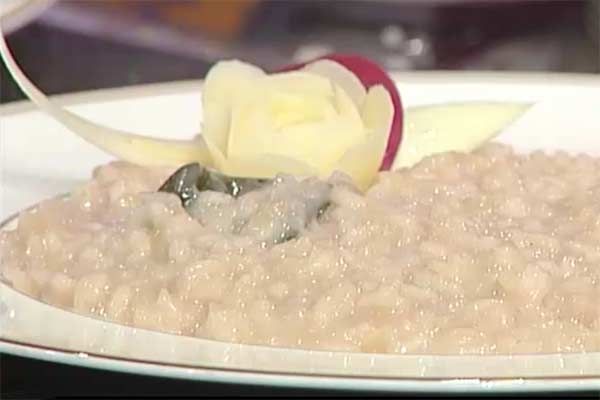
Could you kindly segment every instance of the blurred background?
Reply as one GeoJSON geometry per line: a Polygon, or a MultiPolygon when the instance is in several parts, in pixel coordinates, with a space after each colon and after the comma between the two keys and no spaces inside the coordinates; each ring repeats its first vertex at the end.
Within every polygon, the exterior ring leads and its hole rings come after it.
{"type": "MultiPolygon", "coordinates": [[[[600,0],[319,0],[272,1],[264,0],[0,0],[0,23],[16,58],[30,78],[49,94],[167,81],[201,78],[215,61],[224,58],[240,58],[268,69],[288,63],[307,59],[332,51],[358,52],[374,58],[391,70],[469,70],[552,71],[578,73],[600,73],[600,0]]],[[[23,97],[1,65],[0,103],[17,100],[23,97]]]]}

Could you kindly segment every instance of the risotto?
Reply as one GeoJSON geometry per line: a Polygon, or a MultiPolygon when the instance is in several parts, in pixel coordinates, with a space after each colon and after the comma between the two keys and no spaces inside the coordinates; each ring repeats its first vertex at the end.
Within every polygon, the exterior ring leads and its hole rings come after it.
{"type": "Polygon", "coordinates": [[[411,169],[380,173],[378,181],[364,196],[342,177],[332,177],[328,182],[279,178],[275,184],[236,198],[217,192],[205,192],[192,213],[184,209],[177,195],[156,191],[172,171],[145,168],[117,161],[96,169],[93,179],[64,198],[48,200],[20,215],[17,229],[0,233],[1,275],[15,289],[58,307],[136,327],[231,342],[314,349],[365,352],[439,354],[498,354],[600,351],[600,159],[559,153],[518,155],[505,145],[489,144],[470,154],[447,153],[427,158],[411,169]],[[300,198],[327,198],[327,206],[317,213],[310,201],[293,202],[300,198]]]}

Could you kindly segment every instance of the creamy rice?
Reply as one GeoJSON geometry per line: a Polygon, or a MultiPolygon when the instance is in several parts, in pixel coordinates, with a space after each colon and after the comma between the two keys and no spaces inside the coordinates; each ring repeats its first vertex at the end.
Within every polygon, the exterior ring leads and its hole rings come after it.
{"type": "MultiPolygon", "coordinates": [[[[473,154],[449,153],[428,158],[410,170],[380,173],[379,182],[363,197],[345,183],[333,183],[328,210],[293,239],[276,245],[223,227],[213,213],[211,224],[188,216],[175,195],[154,192],[172,171],[153,170],[118,162],[97,168],[93,179],[66,198],[46,201],[20,216],[17,230],[0,234],[1,274],[14,288],[56,306],[142,328],[226,341],[303,348],[370,352],[438,354],[485,354],[600,351],[600,159],[562,154],[548,155],[539,152],[526,156],[514,155],[509,147],[491,143],[473,154]]],[[[259,198],[247,200],[244,207],[259,208],[265,204],[259,198]]]]}

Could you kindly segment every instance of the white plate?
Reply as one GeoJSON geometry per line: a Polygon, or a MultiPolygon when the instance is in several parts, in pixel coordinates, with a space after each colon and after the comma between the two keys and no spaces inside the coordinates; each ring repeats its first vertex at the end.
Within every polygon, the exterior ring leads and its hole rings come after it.
{"type": "MultiPolygon", "coordinates": [[[[29,298],[0,283],[0,351],[19,355],[81,366],[193,380],[299,387],[427,392],[478,392],[600,389],[600,353],[503,356],[452,356],[380,355],[332,352],[316,352],[232,344],[165,334],[118,325],[78,315],[52,307],[29,298]]],[[[600,155],[600,77],[588,76],[411,73],[396,76],[406,106],[421,104],[468,100],[513,100],[537,102],[520,121],[509,128],[499,139],[526,151],[537,148],[566,150],[600,155]]],[[[26,103],[0,107],[1,150],[0,215],[2,219],[44,198],[63,193],[90,175],[93,167],[111,158],[84,142],[26,103]]],[[[71,95],[59,98],[76,112],[115,127],[173,137],[188,137],[198,130],[200,111],[200,82],[177,83],[71,95]]]]}

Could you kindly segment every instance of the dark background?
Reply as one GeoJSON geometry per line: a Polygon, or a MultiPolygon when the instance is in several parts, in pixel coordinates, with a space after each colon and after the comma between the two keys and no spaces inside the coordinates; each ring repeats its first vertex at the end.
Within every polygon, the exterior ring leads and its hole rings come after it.
{"type": "MultiPolygon", "coordinates": [[[[212,63],[221,58],[241,58],[269,69],[330,51],[348,51],[362,53],[377,60],[391,70],[475,70],[544,71],[586,73],[600,73],[600,0],[446,0],[260,1],[256,0],[194,1],[133,0],[63,0],[55,2],[33,21],[8,33],[8,43],[25,72],[45,93],[52,94],[165,81],[202,78],[212,63]]],[[[23,98],[2,65],[0,72],[0,103],[23,98]]]]}
{"type": "MultiPolygon", "coordinates": [[[[212,63],[221,58],[236,57],[270,68],[331,51],[352,51],[366,54],[392,70],[475,70],[546,71],[580,73],[600,73],[600,0],[536,1],[497,0],[381,1],[262,1],[250,0],[204,1],[154,1],[72,0],[55,2],[34,20],[10,30],[7,40],[17,60],[28,75],[46,93],[53,94],[157,82],[202,78],[212,63]]],[[[233,385],[208,384],[146,377],[85,369],[0,355],[0,398],[34,398],[60,396],[120,395],[167,396],[244,395],[259,396],[326,395],[334,393],[233,385]]],[[[2,64],[0,68],[0,103],[24,99],[2,64]]],[[[600,393],[582,392],[567,395],[600,398],[600,393]]]]}

